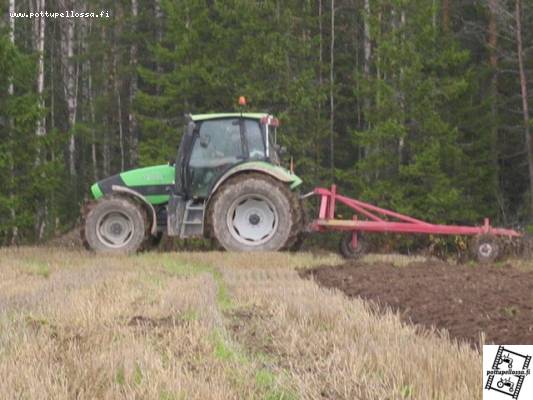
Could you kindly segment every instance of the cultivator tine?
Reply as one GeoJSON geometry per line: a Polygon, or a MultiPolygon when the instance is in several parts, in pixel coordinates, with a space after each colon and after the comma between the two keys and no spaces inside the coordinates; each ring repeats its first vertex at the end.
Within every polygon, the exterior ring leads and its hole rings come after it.
{"type": "Polygon", "coordinates": [[[502,241],[504,245],[507,255],[527,259],[533,258],[533,237],[530,235],[526,235],[518,238],[512,238],[502,237],[502,241]]]}

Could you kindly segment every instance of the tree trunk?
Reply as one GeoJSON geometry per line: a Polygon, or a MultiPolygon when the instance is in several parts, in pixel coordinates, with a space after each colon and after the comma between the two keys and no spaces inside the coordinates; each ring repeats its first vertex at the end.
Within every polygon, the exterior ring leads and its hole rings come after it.
{"type": "Polygon", "coordinates": [[[99,179],[97,161],[96,137],[95,128],[95,114],[93,94],[92,77],[92,64],[90,60],[88,62],[88,95],[89,109],[91,125],[91,156],[93,167],[93,175],[94,181],[100,180],[99,179]]]}
{"type": "MultiPolygon", "coordinates": [[[[157,43],[161,43],[163,35],[162,25],[163,15],[161,8],[161,0],[155,0],[155,19],[156,33],[157,43]]],[[[156,60],[156,70],[158,74],[162,73],[162,67],[159,61],[160,60],[156,60]]],[[[156,86],[156,94],[159,96],[161,93],[161,88],[158,82],[156,86]]],[[[187,17],[186,28],[188,29],[190,24],[189,19],[188,12],[187,17]]],[[[185,3],[186,11],[188,6],[185,3]]],[[[186,105],[186,110],[189,107],[186,105]]]]}
{"type": "Polygon", "coordinates": [[[447,32],[449,31],[450,19],[450,0],[443,0],[442,5],[442,17],[443,29],[446,33],[447,32]]]}
{"type": "MultiPolygon", "coordinates": [[[[82,107],[83,113],[83,121],[86,122],[89,127],[91,137],[90,141],[91,153],[91,164],[92,176],[94,181],[98,181],[97,160],[95,122],[95,113],[93,93],[92,68],[92,62],[91,57],[87,57],[82,66],[82,98],[86,105],[86,109],[82,107]]],[[[92,30],[92,19],[84,19],[80,21],[82,28],[82,34],[80,40],[80,49],[83,54],[89,54],[90,49],[88,44],[88,40],[91,36],[92,30]]]]}
{"type": "MultiPolygon", "coordinates": [[[[36,49],[38,56],[38,65],[37,88],[37,94],[39,98],[39,108],[43,111],[44,109],[44,55],[45,33],[46,18],[38,18],[34,20],[37,27],[38,36],[36,38],[36,49]]],[[[43,115],[38,121],[36,131],[37,136],[44,136],[46,133],[46,118],[43,112],[43,115]]],[[[44,11],[46,6],[45,4],[45,0],[37,0],[37,12],[44,11]]]]}
{"type": "Polygon", "coordinates": [[[370,16],[370,7],[369,0],[364,0],[364,11],[365,15],[364,22],[364,62],[363,69],[366,77],[368,78],[370,74],[370,69],[371,47],[370,24],[369,20],[370,16]]]}
{"type": "MultiPolygon", "coordinates": [[[[405,137],[401,136],[398,142],[398,173],[400,167],[404,162],[405,137]]],[[[406,16],[405,11],[406,10],[402,9],[400,15],[400,29],[402,30],[402,34],[399,39],[400,43],[400,46],[405,46],[404,42],[405,38],[403,32],[405,26],[406,20],[406,16]]],[[[405,119],[405,94],[400,91],[399,96],[400,106],[405,119]]],[[[399,77],[399,87],[402,88],[405,77],[404,68],[400,66],[399,77]]],[[[404,123],[406,122],[404,119],[404,123]]]]}
{"type": "MultiPolygon", "coordinates": [[[[40,112],[43,112],[42,117],[37,121],[36,134],[39,137],[45,136],[46,132],[46,117],[44,113],[45,106],[44,103],[44,55],[45,33],[46,18],[39,17],[34,20],[35,31],[37,34],[35,38],[35,48],[38,55],[37,84],[37,92],[40,112]]],[[[38,240],[42,240],[44,236],[48,211],[47,203],[47,199],[43,199],[43,200],[37,209],[36,222],[35,226],[38,240]]],[[[46,5],[44,0],[37,0],[35,9],[37,13],[45,10],[46,5]]],[[[42,156],[40,147],[39,149],[38,147],[36,163],[40,165],[42,156]]],[[[40,172],[43,179],[45,178],[44,172],[40,172]]]]}
{"type": "Polygon", "coordinates": [[[522,109],[527,158],[528,163],[529,175],[530,196],[529,203],[529,217],[533,219],[533,139],[531,136],[529,111],[528,94],[527,80],[524,62],[523,47],[521,12],[522,5],[520,0],[515,0],[515,12],[516,34],[518,61],[519,70],[522,102],[522,109]]]}
{"type": "Polygon", "coordinates": [[[334,171],[335,166],[334,161],[334,129],[335,115],[334,92],[334,57],[335,35],[335,0],[331,0],[331,27],[330,50],[330,168],[331,176],[333,180],[335,176],[334,171]]]}
{"type": "Polygon", "coordinates": [[[74,128],[76,121],[77,104],[76,87],[77,82],[75,61],[74,58],[74,29],[75,19],[71,18],[66,18],[61,21],[65,24],[62,27],[62,58],[64,65],[63,71],[64,75],[64,94],[67,105],[68,123],[68,129],[70,133],[68,149],[69,172],[71,177],[76,177],[75,159],[76,145],[74,134],[74,128]]]}
{"type": "Polygon", "coordinates": [[[498,125],[498,76],[499,72],[498,57],[498,37],[497,14],[499,0],[488,0],[489,15],[489,19],[487,45],[489,52],[489,65],[491,69],[490,89],[491,105],[491,121],[490,144],[490,157],[494,171],[493,190],[500,206],[500,212],[504,222],[506,213],[501,199],[499,179],[499,169],[498,160],[499,156],[498,145],[499,134],[498,125]]]}
{"type": "MultiPolygon", "coordinates": [[[[10,151],[9,155],[10,181],[11,185],[9,195],[11,205],[10,206],[10,216],[12,221],[11,236],[11,245],[17,244],[18,236],[17,215],[15,205],[14,206],[15,200],[14,192],[15,184],[15,168],[14,163],[13,156],[10,151]]],[[[10,26],[9,37],[10,41],[14,46],[15,42],[15,18],[10,18],[10,26]]],[[[10,97],[14,95],[14,85],[11,78],[8,87],[8,93],[10,97]]],[[[9,12],[14,13],[16,8],[15,5],[15,0],[9,0],[9,12]]],[[[13,128],[14,122],[11,118],[8,122],[10,128],[13,128]]],[[[12,129],[10,129],[11,133],[12,135],[12,129]]]]}
{"type": "MultiPolygon", "coordinates": [[[[371,51],[370,17],[370,0],[364,0],[364,16],[363,21],[364,25],[363,28],[364,32],[363,41],[363,72],[366,82],[370,79],[371,51]]],[[[363,103],[363,107],[364,123],[366,128],[370,129],[369,116],[370,102],[368,96],[364,96],[363,103]]],[[[366,157],[366,155],[370,153],[370,149],[368,147],[362,149],[362,158],[366,157]]]]}
{"type": "MultiPolygon", "coordinates": [[[[102,133],[102,173],[103,177],[109,176],[111,167],[110,145],[108,129],[104,129],[102,133]]],[[[100,65],[101,67],[99,73],[104,76],[107,74],[111,67],[109,59],[109,55],[107,51],[102,55],[104,56],[100,65]]],[[[111,98],[110,92],[112,90],[110,81],[108,78],[103,85],[103,89],[107,98],[111,98]]],[[[108,39],[111,39],[107,37],[105,27],[101,26],[101,39],[104,44],[108,39]]],[[[103,117],[103,121],[107,121],[109,127],[113,124],[109,121],[109,117],[103,117]]]]}
{"type": "Polygon", "coordinates": [[[125,167],[125,162],[124,139],[123,131],[122,112],[122,106],[120,89],[118,73],[117,66],[117,55],[118,49],[115,48],[113,51],[113,87],[117,103],[117,114],[119,134],[119,144],[121,160],[121,171],[124,171],[125,167]]]}
{"type": "MultiPolygon", "coordinates": [[[[131,72],[129,90],[128,124],[129,129],[130,145],[129,154],[130,152],[130,166],[135,168],[138,164],[139,155],[138,152],[138,124],[133,109],[133,103],[138,87],[137,67],[138,63],[137,46],[135,41],[133,41],[130,47],[130,62],[131,72]]],[[[131,0],[131,5],[133,31],[136,30],[138,14],[138,0],[131,0]]]]}

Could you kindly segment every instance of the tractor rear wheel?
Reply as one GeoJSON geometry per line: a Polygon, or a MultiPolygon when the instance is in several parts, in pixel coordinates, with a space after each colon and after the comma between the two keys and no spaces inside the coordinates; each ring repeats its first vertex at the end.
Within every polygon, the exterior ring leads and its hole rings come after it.
{"type": "Polygon", "coordinates": [[[295,207],[294,195],[285,184],[267,176],[259,174],[244,174],[236,177],[226,182],[215,195],[211,202],[209,217],[212,233],[221,246],[230,251],[276,251],[291,246],[295,241],[301,229],[301,211],[295,207]]]}
{"type": "Polygon", "coordinates": [[[97,252],[120,253],[131,253],[139,251],[146,237],[147,225],[145,213],[140,206],[133,201],[124,197],[114,196],[101,199],[91,207],[85,217],[85,223],[83,229],[83,238],[89,248],[97,252]]]}

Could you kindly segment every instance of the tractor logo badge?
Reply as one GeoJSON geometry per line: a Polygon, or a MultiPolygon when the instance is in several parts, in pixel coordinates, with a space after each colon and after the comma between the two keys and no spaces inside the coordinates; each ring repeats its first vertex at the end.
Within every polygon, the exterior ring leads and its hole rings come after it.
{"type": "Polygon", "coordinates": [[[533,346],[503,346],[485,345],[483,349],[484,383],[484,391],[483,400],[497,399],[504,400],[511,398],[515,400],[524,399],[531,399],[533,394],[533,378],[528,378],[530,374],[529,367],[533,350],[533,346]]]}

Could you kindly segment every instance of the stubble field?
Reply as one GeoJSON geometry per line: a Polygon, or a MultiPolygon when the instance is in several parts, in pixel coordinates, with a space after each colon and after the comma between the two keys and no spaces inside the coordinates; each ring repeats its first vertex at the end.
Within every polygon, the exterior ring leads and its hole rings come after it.
{"type": "MultiPolygon", "coordinates": [[[[345,296],[341,291],[321,286],[301,270],[320,266],[321,271],[342,262],[337,256],[314,256],[310,253],[236,254],[215,252],[193,253],[146,253],[134,256],[101,256],[82,251],[51,248],[0,249],[0,392],[4,398],[55,399],[109,399],[126,398],[173,399],[481,399],[481,356],[471,343],[450,339],[448,334],[410,324],[402,314],[364,300],[354,293],[345,296]]],[[[413,260],[399,258],[402,265],[413,260]]]]}

